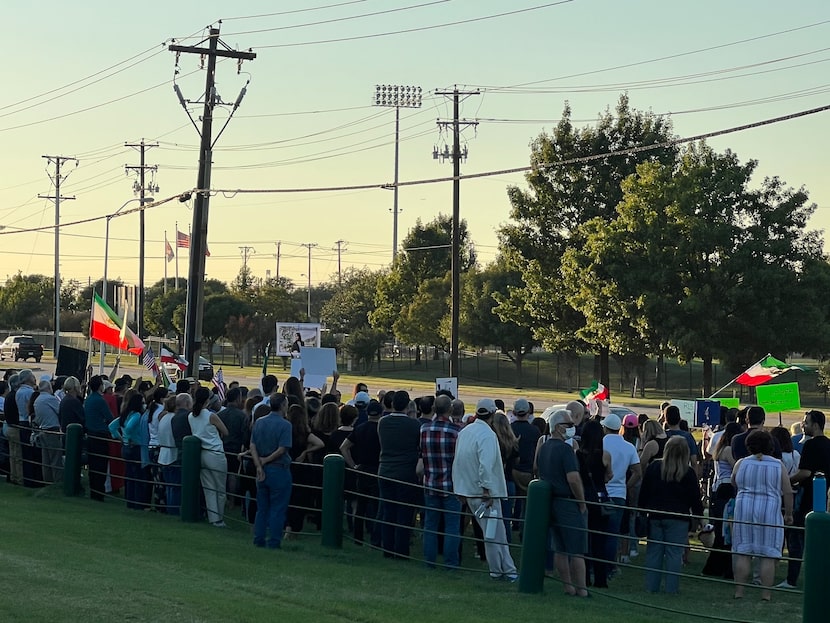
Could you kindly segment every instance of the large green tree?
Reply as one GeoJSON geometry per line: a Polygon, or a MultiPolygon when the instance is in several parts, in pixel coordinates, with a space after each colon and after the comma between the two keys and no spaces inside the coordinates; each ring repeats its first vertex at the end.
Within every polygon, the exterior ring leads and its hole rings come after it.
{"type": "Polygon", "coordinates": [[[365,268],[348,268],[343,272],[341,285],[330,299],[323,305],[320,315],[320,319],[331,332],[338,333],[350,333],[360,328],[369,327],[369,315],[376,309],[378,283],[382,275],[381,271],[375,271],[365,268]]]}
{"type": "Polygon", "coordinates": [[[631,108],[627,95],[622,95],[614,110],[605,110],[594,125],[576,128],[571,124],[571,107],[566,104],[561,120],[551,133],[543,133],[531,143],[531,170],[526,176],[527,188],[509,187],[508,194],[511,205],[510,222],[501,227],[500,234],[508,260],[523,274],[524,287],[513,290],[509,299],[499,305],[497,313],[508,318],[521,307],[531,315],[535,334],[549,349],[590,350],[600,355],[600,380],[608,385],[608,343],[588,341],[580,332],[585,320],[579,305],[570,300],[561,274],[561,259],[569,248],[580,248],[586,241],[579,233],[580,225],[594,218],[610,221],[616,216],[615,208],[622,198],[621,182],[635,171],[639,163],[650,161],[668,163],[674,162],[676,149],[662,144],[673,137],[671,123],[667,118],[631,108]],[[611,154],[635,148],[661,145],[653,149],[634,152],[611,154]]]}

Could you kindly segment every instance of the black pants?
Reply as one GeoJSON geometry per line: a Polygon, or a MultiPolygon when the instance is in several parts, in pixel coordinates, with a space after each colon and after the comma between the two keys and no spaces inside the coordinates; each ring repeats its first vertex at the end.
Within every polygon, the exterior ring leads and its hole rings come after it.
{"type": "Polygon", "coordinates": [[[354,522],[354,541],[360,543],[364,541],[364,530],[369,533],[370,543],[379,548],[381,544],[381,533],[380,526],[377,522],[379,505],[379,491],[378,480],[376,472],[359,472],[356,479],[357,499],[354,522]]]}
{"type": "Polygon", "coordinates": [[[89,476],[90,498],[96,500],[103,500],[105,492],[105,484],[109,459],[109,432],[105,433],[91,433],[87,440],[87,445],[89,476]]]}

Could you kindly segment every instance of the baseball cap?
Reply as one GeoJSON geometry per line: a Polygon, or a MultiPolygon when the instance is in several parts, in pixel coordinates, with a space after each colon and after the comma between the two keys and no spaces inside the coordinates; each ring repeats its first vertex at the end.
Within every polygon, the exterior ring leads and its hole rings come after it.
{"type": "Polygon", "coordinates": [[[361,391],[356,394],[354,398],[354,405],[368,405],[370,401],[370,398],[367,392],[361,391]]]}
{"type": "Polygon", "coordinates": [[[477,401],[476,411],[476,415],[487,415],[495,413],[497,407],[494,400],[490,398],[484,398],[477,401]]]}
{"type": "Polygon", "coordinates": [[[520,398],[515,401],[513,408],[514,415],[521,416],[525,415],[530,412],[530,407],[528,401],[524,398],[520,398]]]}
{"type": "Polygon", "coordinates": [[[630,413],[625,415],[622,421],[622,426],[626,428],[639,428],[639,418],[634,414],[630,413]]]}
{"type": "Polygon", "coordinates": [[[608,429],[617,431],[621,428],[622,424],[620,419],[618,415],[611,413],[604,418],[601,423],[603,427],[608,429]]]}

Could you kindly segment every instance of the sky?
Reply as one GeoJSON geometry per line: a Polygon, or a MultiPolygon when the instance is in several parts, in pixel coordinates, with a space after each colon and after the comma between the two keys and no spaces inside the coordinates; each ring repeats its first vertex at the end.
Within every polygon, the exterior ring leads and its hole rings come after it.
{"type": "MultiPolygon", "coordinates": [[[[70,3],[47,0],[37,3],[16,2],[4,9],[6,36],[2,39],[4,96],[0,109],[0,283],[17,272],[54,275],[54,231],[27,231],[55,224],[55,205],[37,195],[54,195],[44,154],[77,157],[63,165],[62,195],[75,198],[61,202],[60,265],[62,279],[95,280],[103,276],[106,215],[136,207],[133,175],[123,167],[139,164],[139,153],[125,144],[147,141],[146,164],[159,166],[152,181],[163,200],[196,187],[199,134],[172,90],[177,83],[198,126],[205,75],[195,55],[175,56],[168,44],[199,45],[212,24],[229,47],[257,53],[252,62],[223,61],[217,67],[217,91],[224,102],[233,102],[247,83],[247,94],[216,142],[212,174],[206,276],[230,282],[242,267],[242,247],[248,247],[248,265],[256,277],[275,276],[279,243],[279,274],[304,287],[309,279],[307,244],[312,244],[311,283],[331,280],[339,265],[378,269],[390,265],[393,243],[392,191],[379,188],[394,178],[394,109],[372,106],[376,84],[418,85],[424,90],[421,109],[400,109],[399,180],[427,180],[452,175],[452,162],[433,159],[433,151],[453,141],[435,122],[452,117],[452,101],[435,91],[458,89],[480,92],[461,101],[461,118],[479,123],[465,127],[462,137],[469,154],[461,173],[478,173],[528,166],[531,141],[556,125],[567,100],[576,125],[589,125],[624,92],[634,108],[671,114],[675,133],[684,137],[729,128],[827,105],[830,98],[830,3],[823,0],[782,3],[769,0],[700,0],[696,2],[574,0],[554,3],[541,0],[279,0],[146,2],[132,6],[101,0],[70,3]],[[233,193],[236,189],[297,192],[233,193]],[[70,222],[98,218],[79,226],[70,222]]],[[[809,226],[824,231],[830,223],[830,184],[826,146],[830,111],[710,139],[715,150],[733,149],[741,160],[758,159],[757,180],[776,175],[792,187],[805,187],[817,208],[809,226]]],[[[508,185],[526,186],[522,173],[461,181],[461,211],[483,264],[496,257],[498,226],[509,221],[508,185]]],[[[146,210],[146,285],[175,274],[176,262],[164,262],[164,241],[190,228],[193,203],[174,201],[146,210]]],[[[414,224],[453,212],[451,182],[400,187],[398,241],[414,224]]],[[[138,282],[138,214],[111,218],[108,275],[133,284],[138,282]]],[[[214,138],[227,120],[229,107],[215,112],[214,138]]],[[[178,274],[187,277],[188,251],[180,249],[178,274]]]]}

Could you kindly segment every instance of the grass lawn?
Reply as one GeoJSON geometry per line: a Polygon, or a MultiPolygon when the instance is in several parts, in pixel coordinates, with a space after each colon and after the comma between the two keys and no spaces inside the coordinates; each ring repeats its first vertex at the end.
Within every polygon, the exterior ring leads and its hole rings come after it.
{"type": "MultiPolygon", "coordinates": [[[[702,613],[722,620],[763,622],[800,620],[801,595],[775,593],[772,604],[761,604],[753,590],[739,603],[732,599],[733,586],[684,577],[680,596],[646,595],[640,569],[624,569],[608,591],[594,591],[593,599],[583,600],[563,596],[557,581],[548,578],[544,595],[521,595],[516,585],[491,581],[486,573],[427,570],[418,563],[386,560],[377,551],[356,547],[346,538],[343,550],[322,549],[316,535],[285,543],[280,552],[253,548],[248,526],[234,520],[225,531],[204,524],[194,525],[153,513],[128,511],[120,501],[110,499],[101,505],[82,498],[64,498],[57,488],[34,491],[0,483],[0,581],[3,587],[0,621],[20,622],[29,621],[288,621],[292,623],[365,622],[395,622],[574,621],[582,623],[698,621],[702,613]]],[[[472,545],[465,544],[464,566],[484,571],[483,565],[471,557],[472,545]]],[[[696,576],[703,558],[695,553],[687,572],[696,576]]],[[[412,554],[420,554],[420,539],[416,536],[412,554]]]]}

